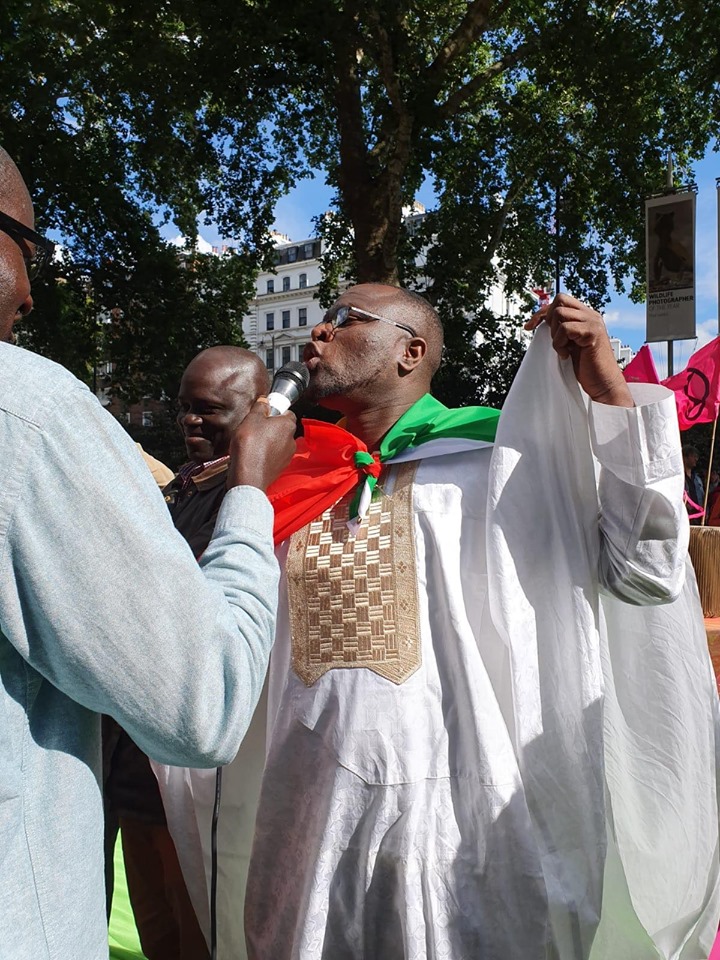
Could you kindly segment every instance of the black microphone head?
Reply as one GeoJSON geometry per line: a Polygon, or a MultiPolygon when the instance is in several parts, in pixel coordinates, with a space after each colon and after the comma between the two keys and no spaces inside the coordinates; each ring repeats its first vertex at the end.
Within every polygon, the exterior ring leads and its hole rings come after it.
{"type": "Polygon", "coordinates": [[[298,361],[290,361],[284,365],[275,373],[271,388],[271,394],[280,394],[288,398],[291,405],[297,401],[309,384],[310,373],[306,365],[298,361]]]}

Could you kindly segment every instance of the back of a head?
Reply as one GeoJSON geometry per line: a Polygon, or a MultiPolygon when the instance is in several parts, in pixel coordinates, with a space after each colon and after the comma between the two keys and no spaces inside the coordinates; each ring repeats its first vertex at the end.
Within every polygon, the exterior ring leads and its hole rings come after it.
{"type": "Polygon", "coordinates": [[[21,174],[16,164],[4,148],[0,147],[0,211],[8,213],[17,218],[24,211],[32,210],[29,194],[21,174]]]}

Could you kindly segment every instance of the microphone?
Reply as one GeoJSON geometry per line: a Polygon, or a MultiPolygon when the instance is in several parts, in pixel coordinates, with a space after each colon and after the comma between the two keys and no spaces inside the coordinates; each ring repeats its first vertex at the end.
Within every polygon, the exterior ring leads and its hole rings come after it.
{"type": "Polygon", "coordinates": [[[270,416],[277,416],[284,413],[298,400],[309,384],[310,376],[309,370],[302,362],[290,361],[281,367],[274,376],[270,392],[267,398],[270,408],[270,416]]]}

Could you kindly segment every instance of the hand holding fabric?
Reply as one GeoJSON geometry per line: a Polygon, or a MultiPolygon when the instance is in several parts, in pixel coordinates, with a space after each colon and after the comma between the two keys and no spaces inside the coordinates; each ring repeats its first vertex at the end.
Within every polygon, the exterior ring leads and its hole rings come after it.
{"type": "Polygon", "coordinates": [[[593,401],[617,406],[632,407],[634,403],[612,349],[603,318],[588,306],[567,294],[561,293],[548,305],[540,308],[525,325],[525,330],[533,330],[544,320],[550,328],[554,349],[562,359],[572,358],[575,375],[580,385],[593,401]]]}

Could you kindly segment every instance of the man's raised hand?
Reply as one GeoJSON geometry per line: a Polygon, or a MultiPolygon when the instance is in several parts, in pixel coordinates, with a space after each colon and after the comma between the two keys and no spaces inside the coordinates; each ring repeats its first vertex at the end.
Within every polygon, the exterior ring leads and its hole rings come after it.
{"type": "Polygon", "coordinates": [[[551,303],[539,309],[525,325],[525,330],[534,330],[543,320],[549,325],[554,349],[562,359],[571,358],[576,377],[580,385],[592,400],[612,405],[632,407],[634,402],[615,357],[603,318],[587,305],[565,293],[559,293],[551,303]]]}

